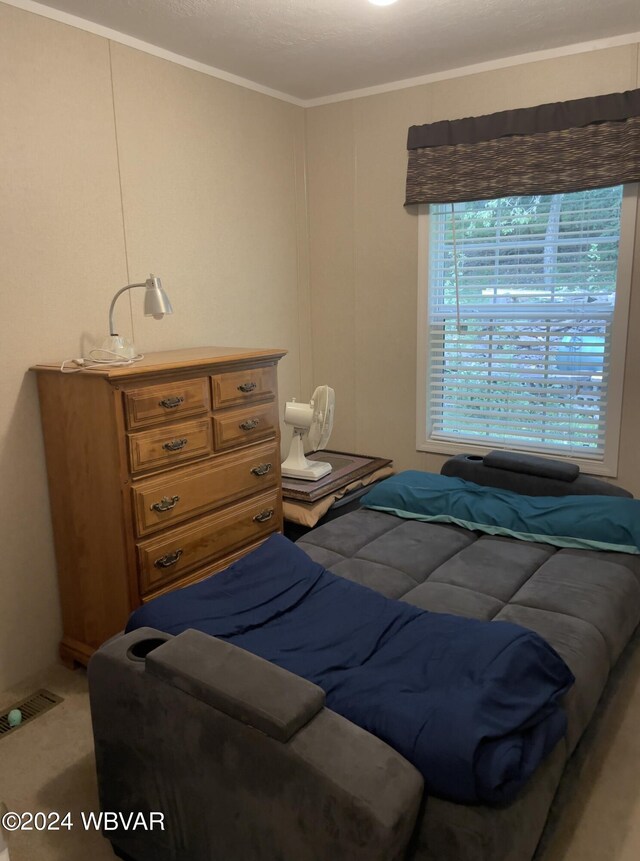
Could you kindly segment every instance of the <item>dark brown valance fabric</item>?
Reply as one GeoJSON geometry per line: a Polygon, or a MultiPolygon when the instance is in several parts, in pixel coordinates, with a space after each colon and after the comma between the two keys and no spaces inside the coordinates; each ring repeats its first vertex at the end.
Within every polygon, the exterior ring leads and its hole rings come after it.
{"type": "Polygon", "coordinates": [[[408,140],[409,158],[405,204],[466,201],[516,195],[559,193],[640,181],[640,89],[609,95],[501,112],[484,116],[410,127],[408,140]]]}

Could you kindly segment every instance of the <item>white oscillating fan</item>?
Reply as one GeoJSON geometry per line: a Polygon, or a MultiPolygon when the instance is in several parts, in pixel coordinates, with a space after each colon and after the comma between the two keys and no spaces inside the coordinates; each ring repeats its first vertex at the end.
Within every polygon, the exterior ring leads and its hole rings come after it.
{"type": "Polygon", "coordinates": [[[324,449],[328,442],[332,430],[335,401],[335,391],[327,385],[316,387],[310,403],[298,403],[293,399],[285,404],[284,422],[293,426],[293,435],[288,456],[282,465],[282,475],[307,480],[318,480],[332,471],[332,465],[326,462],[312,461],[305,457],[303,437],[307,435],[309,445],[313,451],[324,449]]]}

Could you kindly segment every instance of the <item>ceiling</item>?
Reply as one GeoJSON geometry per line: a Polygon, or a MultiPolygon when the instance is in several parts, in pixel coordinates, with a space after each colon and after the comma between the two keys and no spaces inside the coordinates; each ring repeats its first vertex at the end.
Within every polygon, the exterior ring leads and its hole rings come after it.
{"type": "Polygon", "coordinates": [[[380,7],[363,0],[40,0],[44,5],[67,12],[295,98],[305,101],[523,54],[640,31],[640,0],[433,0],[400,0],[392,6],[380,7]]]}

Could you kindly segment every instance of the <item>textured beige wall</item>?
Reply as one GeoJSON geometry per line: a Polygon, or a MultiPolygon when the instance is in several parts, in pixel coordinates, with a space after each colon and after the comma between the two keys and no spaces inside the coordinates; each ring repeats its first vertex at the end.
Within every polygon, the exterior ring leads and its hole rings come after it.
{"type": "Polygon", "coordinates": [[[307,248],[297,229],[305,211],[300,171],[304,165],[304,112],[300,108],[116,44],[111,44],[115,111],[129,275],[133,279],[143,278],[152,269],[162,277],[174,307],[174,315],[157,322],[140,314],[142,297],[132,296],[136,341],[147,350],[211,343],[227,346],[286,347],[290,354],[280,363],[279,382],[283,396],[299,396],[300,383],[298,245],[307,248]]]}
{"type": "MultiPolygon", "coordinates": [[[[411,125],[623,90],[640,86],[639,45],[631,45],[507,68],[308,109],[307,114],[311,305],[314,384],[329,383],[336,389],[336,425],[331,444],[348,450],[393,457],[398,468],[439,469],[445,457],[415,451],[415,435],[418,248],[416,211],[403,208],[406,167],[406,132],[411,125]]],[[[637,238],[618,480],[640,496],[640,459],[637,454],[640,425],[640,242],[637,238]]]]}
{"type": "Polygon", "coordinates": [[[282,395],[307,396],[310,385],[309,354],[309,325],[304,164],[304,110],[107,41],[100,37],[0,3],[0,286],[3,304],[0,434],[0,691],[56,659],[60,627],[57,591],[35,378],[26,371],[34,363],[79,355],[106,335],[108,306],[114,291],[131,280],[144,280],[150,271],[161,276],[174,304],[175,314],[158,323],[142,317],[142,295],[119,300],[117,314],[122,334],[130,334],[133,319],[137,346],[143,351],[208,344],[285,347],[290,352],[280,365],[282,395]]]}

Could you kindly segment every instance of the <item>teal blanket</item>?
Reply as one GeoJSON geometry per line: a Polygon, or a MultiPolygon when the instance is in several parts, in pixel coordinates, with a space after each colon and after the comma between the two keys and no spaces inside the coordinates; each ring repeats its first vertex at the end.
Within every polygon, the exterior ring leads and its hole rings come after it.
{"type": "Polygon", "coordinates": [[[546,543],[561,547],[582,548],[640,554],[640,501],[621,497],[597,496],[531,497],[508,491],[474,484],[462,479],[418,471],[405,471],[383,481],[362,498],[362,504],[367,507],[395,514],[401,517],[433,522],[450,523],[489,534],[509,536],[525,540],[546,543]]]}

